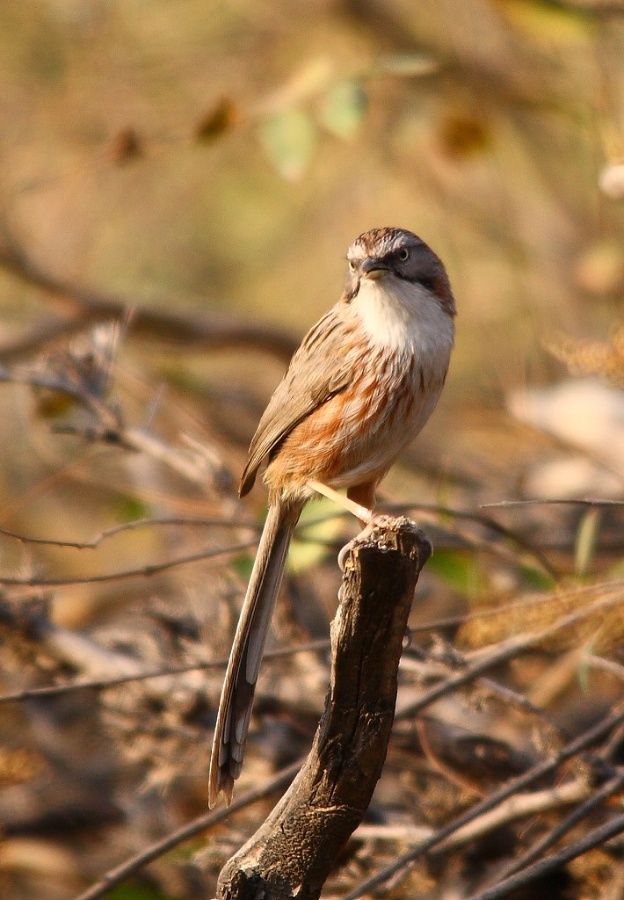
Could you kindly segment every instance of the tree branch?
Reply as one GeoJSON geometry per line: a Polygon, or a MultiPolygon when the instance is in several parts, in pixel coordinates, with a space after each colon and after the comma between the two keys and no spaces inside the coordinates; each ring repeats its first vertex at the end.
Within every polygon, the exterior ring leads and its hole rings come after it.
{"type": "Polygon", "coordinates": [[[214,314],[199,316],[184,316],[159,309],[137,306],[127,298],[112,297],[54,278],[31,261],[19,246],[6,242],[0,250],[0,266],[25,282],[43,290],[57,301],[73,318],[38,326],[31,334],[0,347],[0,357],[6,363],[24,358],[62,335],[68,335],[84,329],[94,322],[121,320],[132,309],[132,317],[128,330],[133,334],[174,345],[212,350],[248,346],[270,353],[287,361],[296,348],[296,342],[288,335],[276,329],[214,314]]]}
{"type": "Polygon", "coordinates": [[[306,763],[285,796],[251,840],[226,864],[219,877],[218,898],[249,898],[263,896],[277,900],[296,896],[302,900],[317,898],[328,875],[343,847],[365,814],[384,763],[393,720],[397,686],[397,672],[418,574],[431,553],[431,544],[412,522],[405,519],[387,519],[371,533],[356,539],[351,545],[340,595],[340,606],[332,627],[332,674],[325,710],[306,763]]]}

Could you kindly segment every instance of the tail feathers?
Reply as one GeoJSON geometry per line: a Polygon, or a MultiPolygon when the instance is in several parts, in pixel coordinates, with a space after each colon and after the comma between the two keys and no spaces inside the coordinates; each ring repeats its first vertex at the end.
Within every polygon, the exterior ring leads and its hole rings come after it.
{"type": "Polygon", "coordinates": [[[222,791],[230,803],[234,782],[240,774],[246,737],[249,726],[256,683],[276,598],[281,582],[287,554],[293,530],[299,518],[303,504],[287,506],[274,504],[269,509],[240,616],[224,681],[211,753],[209,787],[209,805],[213,807],[222,791]]]}

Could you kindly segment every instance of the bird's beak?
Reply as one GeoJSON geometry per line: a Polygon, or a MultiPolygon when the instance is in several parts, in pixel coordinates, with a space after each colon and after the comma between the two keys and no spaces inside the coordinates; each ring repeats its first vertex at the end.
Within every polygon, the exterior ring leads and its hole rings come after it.
{"type": "Polygon", "coordinates": [[[361,275],[371,280],[376,280],[384,276],[389,270],[388,265],[382,260],[378,258],[365,258],[361,264],[360,269],[361,275]]]}

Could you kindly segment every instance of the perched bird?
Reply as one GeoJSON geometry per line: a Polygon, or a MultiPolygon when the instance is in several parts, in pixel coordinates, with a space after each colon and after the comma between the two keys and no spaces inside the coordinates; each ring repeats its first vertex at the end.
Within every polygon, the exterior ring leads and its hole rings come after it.
{"type": "Polygon", "coordinates": [[[377,486],[404,447],[418,434],[434,409],[444,384],[454,339],[455,302],[443,263],[427,244],[408,230],[387,227],[371,230],[359,236],[347,251],[348,271],[343,296],[305,336],[261,418],[250,447],[239,490],[241,498],[251,490],[261,463],[268,461],[264,477],[269,493],[269,508],[230,655],[219,708],[210,763],[209,802],[212,807],[222,791],[230,803],[235,779],[239,776],[259,668],[291,537],[306,502],[317,492],[331,494],[344,487],[355,511],[361,510],[364,521],[370,521],[377,486]]]}

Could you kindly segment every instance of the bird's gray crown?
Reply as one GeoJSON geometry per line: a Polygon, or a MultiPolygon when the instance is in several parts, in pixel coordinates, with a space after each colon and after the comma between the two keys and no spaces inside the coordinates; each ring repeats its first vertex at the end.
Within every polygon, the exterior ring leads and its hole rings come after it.
{"type": "Polygon", "coordinates": [[[408,249],[413,248],[428,247],[423,241],[409,230],[390,227],[371,229],[360,235],[350,247],[347,255],[348,259],[360,259],[370,257],[382,258],[392,254],[404,248],[408,249]]]}

